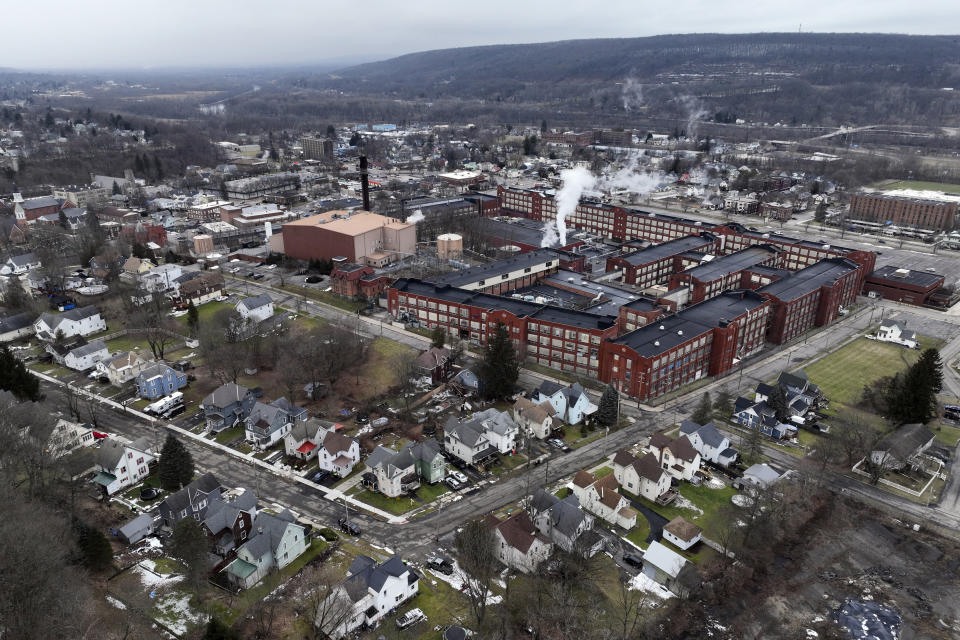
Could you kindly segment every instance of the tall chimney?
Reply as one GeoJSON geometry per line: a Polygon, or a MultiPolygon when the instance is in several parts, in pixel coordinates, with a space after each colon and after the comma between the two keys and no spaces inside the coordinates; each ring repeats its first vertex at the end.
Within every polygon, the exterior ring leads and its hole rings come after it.
{"type": "Polygon", "coordinates": [[[360,172],[362,191],[363,209],[366,211],[370,211],[369,187],[368,168],[367,156],[361,154],[360,159],[360,172]]]}

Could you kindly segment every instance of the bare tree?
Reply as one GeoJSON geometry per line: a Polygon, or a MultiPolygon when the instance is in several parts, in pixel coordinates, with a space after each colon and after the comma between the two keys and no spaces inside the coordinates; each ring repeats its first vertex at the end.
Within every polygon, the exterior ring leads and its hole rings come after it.
{"type": "Polygon", "coordinates": [[[168,347],[184,339],[178,332],[180,328],[179,324],[168,315],[170,307],[169,301],[159,292],[145,292],[140,289],[134,294],[141,303],[131,315],[130,322],[132,327],[141,330],[148,344],[155,359],[162,360],[168,347]]]}
{"type": "Polygon", "coordinates": [[[630,588],[629,576],[625,575],[611,581],[614,583],[608,590],[613,607],[610,618],[617,624],[611,637],[620,640],[636,640],[644,635],[644,630],[648,608],[650,603],[643,590],[630,588]]]}
{"type": "Polygon", "coordinates": [[[296,612],[306,619],[312,621],[313,638],[341,637],[344,633],[337,633],[338,628],[345,631],[345,627],[354,614],[352,601],[340,576],[335,575],[334,569],[327,565],[317,564],[306,568],[303,581],[305,592],[295,605],[296,612]]]}
{"type": "Polygon", "coordinates": [[[416,369],[417,353],[409,351],[404,351],[395,355],[391,360],[390,365],[395,377],[397,389],[403,397],[405,414],[409,413],[409,408],[410,397],[414,392],[416,382],[414,376],[416,369]]]}
{"type": "Polygon", "coordinates": [[[837,416],[831,431],[832,439],[846,457],[846,464],[848,468],[853,466],[858,460],[868,453],[869,446],[876,436],[876,430],[865,422],[859,414],[851,412],[844,412],[837,416]]]}
{"type": "Polygon", "coordinates": [[[465,524],[455,537],[454,543],[460,565],[467,574],[465,577],[466,595],[471,613],[478,629],[483,629],[486,619],[489,589],[497,573],[498,560],[495,548],[495,537],[492,528],[483,519],[475,519],[465,524]]]}

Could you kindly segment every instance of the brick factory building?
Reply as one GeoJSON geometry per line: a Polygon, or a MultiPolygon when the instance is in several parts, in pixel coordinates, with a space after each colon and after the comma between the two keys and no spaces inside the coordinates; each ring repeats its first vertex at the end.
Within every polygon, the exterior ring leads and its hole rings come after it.
{"type": "Polygon", "coordinates": [[[496,294],[501,294],[536,283],[540,277],[556,272],[561,266],[560,253],[551,249],[539,249],[528,253],[521,253],[511,257],[429,278],[427,281],[439,285],[446,285],[468,290],[473,290],[496,294]]]}
{"type": "Polygon", "coordinates": [[[868,295],[919,306],[928,303],[931,296],[944,286],[945,276],[939,274],[907,269],[891,265],[887,265],[872,272],[867,278],[864,290],[868,295]]]}
{"type": "MultiPolygon", "coordinates": [[[[857,193],[851,197],[849,214],[851,218],[908,227],[948,231],[956,228],[958,215],[960,211],[960,197],[927,198],[899,195],[895,191],[888,193],[857,193]]],[[[920,194],[924,192],[910,192],[920,194]]]]}
{"type": "Polygon", "coordinates": [[[301,260],[331,259],[343,256],[350,262],[379,267],[416,252],[416,232],[415,225],[364,211],[354,212],[341,210],[322,213],[291,222],[284,223],[282,232],[284,253],[290,257],[301,260]]]}
{"type": "Polygon", "coordinates": [[[621,282],[643,288],[664,283],[674,274],[700,264],[706,256],[715,252],[717,244],[716,236],[706,233],[694,236],[686,236],[626,254],[608,258],[606,264],[606,272],[622,270],[621,282]]]}
{"type": "Polygon", "coordinates": [[[769,245],[755,245],[712,260],[682,272],[673,274],[668,281],[668,288],[672,290],[686,285],[690,291],[688,304],[695,304],[711,298],[731,289],[746,288],[754,269],[758,267],[779,267],[781,251],[769,245]]]}

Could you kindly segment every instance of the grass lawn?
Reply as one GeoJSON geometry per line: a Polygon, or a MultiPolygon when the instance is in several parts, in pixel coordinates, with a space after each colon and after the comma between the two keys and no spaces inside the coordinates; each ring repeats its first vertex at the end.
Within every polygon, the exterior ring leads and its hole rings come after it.
{"type": "Polygon", "coordinates": [[[556,497],[563,499],[569,495],[571,491],[568,487],[563,487],[555,492],[556,497]]]}
{"type": "MultiPolygon", "coordinates": [[[[213,300],[197,307],[199,323],[202,324],[206,321],[210,320],[214,314],[223,309],[234,310],[234,305],[213,300]]],[[[187,327],[188,323],[188,315],[183,315],[176,319],[183,327],[187,327]]]]}
{"type": "Polygon", "coordinates": [[[593,472],[596,479],[602,478],[613,473],[613,467],[605,466],[600,468],[593,472]]]}
{"type": "Polygon", "coordinates": [[[279,288],[304,297],[351,312],[356,312],[364,306],[363,304],[355,301],[342,298],[330,292],[326,292],[290,284],[286,284],[279,288]]]}
{"type": "Polygon", "coordinates": [[[377,337],[370,344],[370,356],[362,368],[360,375],[370,380],[374,388],[385,390],[393,386],[396,381],[396,375],[391,361],[396,355],[415,351],[411,348],[396,341],[381,337],[377,337]]]}
{"type": "Polygon", "coordinates": [[[424,503],[430,503],[449,491],[448,487],[441,482],[432,485],[428,484],[422,484],[420,488],[416,491],[417,498],[421,500],[424,503]]]}
{"type": "Polygon", "coordinates": [[[402,496],[397,498],[390,498],[380,493],[365,489],[355,494],[355,498],[369,505],[395,515],[401,515],[410,511],[418,506],[417,502],[406,496],[402,496]]]}
{"type": "Polygon", "coordinates": [[[941,443],[950,447],[955,447],[960,439],[960,428],[944,425],[938,425],[933,427],[936,441],[941,443]]]}
{"type": "Polygon", "coordinates": [[[947,183],[928,182],[920,181],[900,181],[885,185],[882,189],[887,191],[903,189],[920,190],[928,190],[945,192],[950,193],[960,193],[960,185],[947,183]]]}
{"type": "MultiPolygon", "coordinates": [[[[814,363],[803,368],[811,381],[817,384],[831,401],[832,408],[836,409],[836,405],[852,405],[857,401],[864,387],[885,376],[892,375],[917,361],[921,353],[921,349],[911,350],[897,345],[860,338],[852,342],[814,363]]],[[[924,340],[921,336],[920,342],[923,348],[936,345],[937,341],[924,340]]]]}
{"type": "Polygon", "coordinates": [[[638,514],[637,519],[637,525],[624,537],[638,546],[643,549],[647,548],[648,544],[646,540],[650,533],[650,528],[649,523],[646,518],[641,515],[643,514],[638,514]]]}
{"type": "Polygon", "coordinates": [[[221,444],[226,444],[240,437],[243,437],[245,430],[243,425],[238,425],[224,430],[217,434],[215,438],[215,441],[221,444]]]}
{"type": "Polygon", "coordinates": [[[669,521],[680,516],[702,528],[706,537],[715,539],[719,535],[721,524],[719,520],[719,514],[722,507],[729,502],[732,496],[737,493],[732,487],[726,486],[722,489],[710,489],[704,485],[694,486],[688,483],[682,483],[679,489],[680,495],[692,502],[702,513],[692,510],[678,507],[675,502],[668,506],[662,506],[652,503],[641,497],[635,498],[669,521]]]}
{"type": "Polygon", "coordinates": [[[510,456],[504,455],[499,458],[499,463],[493,468],[493,472],[498,475],[511,471],[527,461],[527,457],[521,454],[515,454],[517,455],[510,456]]]}
{"type": "Polygon", "coordinates": [[[577,439],[581,436],[579,430],[574,430],[572,429],[567,432],[573,436],[570,440],[566,437],[563,439],[574,449],[576,449],[586,445],[604,436],[605,431],[601,429],[583,439],[577,439]]]}
{"type": "MultiPolygon", "coordinates": [[[[433,629],[436,625],[444,625],[467,619],[469,615],[467,599],[447,583],[434,578],[427,572],[420,582],[418,595],[398,608],[397,616],[414,608],[420,608],[427,618],[426,622],[419,623],[403,631],[398,637],[422,640],[433,640],[440,637],[433,629]]],[[[384,619],[383,625],[396,629],[395,622],[389,617],[384,619]]]]}

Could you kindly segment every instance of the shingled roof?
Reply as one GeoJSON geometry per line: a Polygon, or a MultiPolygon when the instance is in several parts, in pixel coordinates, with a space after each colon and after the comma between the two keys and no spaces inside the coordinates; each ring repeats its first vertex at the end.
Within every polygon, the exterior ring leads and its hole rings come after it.
{"type": "Polygon", "coordinates": [[[532,521],[526,511],[521,510],[504,520],[499,522],[496,527],[503,537],[507,544],[516,549],[522,553],[526,554],[536,539],[542,537],[538,532],[532,521]]]}

